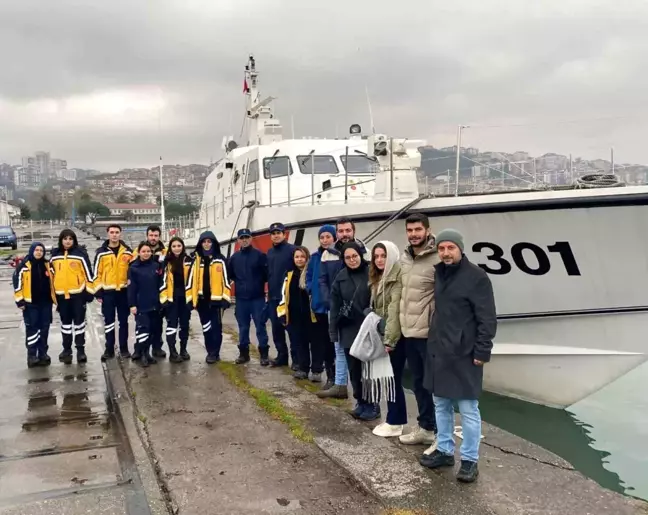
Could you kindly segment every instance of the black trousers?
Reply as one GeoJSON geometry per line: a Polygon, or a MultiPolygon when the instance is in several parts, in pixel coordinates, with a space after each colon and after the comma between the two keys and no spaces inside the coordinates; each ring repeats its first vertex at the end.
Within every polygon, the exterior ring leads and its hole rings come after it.
{"type": "Polygon", "coordinates": [[[63,349],[67,351],[71,351],[73,339],[77,349],[83,349],[85,345],[85,334],[86,324],[85,320],[86,312],[86,302],[83,293],[71,295],[67,300],[63,295],[57,295],[57,310],[59,311],[61,323],[62,343],[63,349]]]}
{"type": "Polygon", "coordinates": [[[300,370],[304,372],[323,373],[323,348],[320,341],[313,337],[314,335],[315,324],[309,319],[304,319],[290,320],[288,327],[288,331],[291,343],[294,342],[296,347],[296,356],[292,357],[298,364],[300,370]]]}
{"type": "Polygon", "coordinates": [[[328,314],[315,314],[316,320],[312,328],[312,338],[322,350],[324,365],[327,375],[327,379],[334,383],[335,375],[335,347],[334,343],[330,341],[329,332],[328,314]]]}
{"type": "Polygon", "coordinates": [[[435,408],[432,394],[423,387],[424,379],[425,367],[427,356],[427,339],[423,338],[403,338],[398,345],[404,345],[408,367],[412,375],[413,383],[413,387],[418,409],[418,422],[420,427],[428,431],[437,431],[435,408]]]}

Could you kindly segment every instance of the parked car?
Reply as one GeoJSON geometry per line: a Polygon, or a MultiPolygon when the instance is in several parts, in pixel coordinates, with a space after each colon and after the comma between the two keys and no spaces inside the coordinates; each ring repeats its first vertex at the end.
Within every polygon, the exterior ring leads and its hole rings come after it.
{"type": "Polygon", "coordinates": [[[17,249],[18,241],[16,234],[11,226],[0,226],[0,247],[10,247],[14,250],[17,249]]]}

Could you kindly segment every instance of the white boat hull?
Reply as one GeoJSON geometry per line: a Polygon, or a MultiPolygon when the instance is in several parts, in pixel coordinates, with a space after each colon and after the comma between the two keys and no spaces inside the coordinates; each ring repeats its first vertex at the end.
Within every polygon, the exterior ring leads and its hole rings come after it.
{"type": "MultiPolygon", "coordinates": [[[[648,320],[648,241],[645,237],[648,217],[648,187],[631,187],[601,190],[519,193],[478,197],[424,199],[411,210],[425,213],[430,217],[433,233],[451,226],[464,234],[468,259],[487,269],[493,284],[499,321],[493,363],[487,366],[485,387],[489,390],[543,404],[565,407],[584,398],[618,378],[647,359],[644,335],[648,320]],[[499,342],[515,342],[519,352],[500,353],[499,342]],[[602,351],[608,354],[585,352],[564,353],[560,349],[568,348],[602,351]]],[[[289,228],[289,240],[314,249],[318,246],[318,226],[347,215],[356,221],[356,234],[361,240],[376,229],[392,214],[408,203],[401,201],[351,204],[258,208],[250,218],[251,229],[260,236],[271,222],[281,221],[289,228]]],[[[228,252],[233,233],[248,222],[246,212],[234,227],[236,212],[211,227],[228,252]]],[[[391,240],[401,248],[406,246],[404,219],[399,219],[384,230],[369,246],[380,240],[391,240]]]]}

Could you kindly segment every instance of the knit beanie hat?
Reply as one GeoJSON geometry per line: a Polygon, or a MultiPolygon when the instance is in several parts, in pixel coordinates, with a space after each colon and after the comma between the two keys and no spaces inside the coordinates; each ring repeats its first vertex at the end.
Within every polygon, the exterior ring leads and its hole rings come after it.
{"type": "Polygon", "coordinates": [[[449,228],[443,230],[436,235],[436,243],[437,245],[444,241],[451,242],[458,246],[462,253],[464,250],[464,244],[463,235],[458,231],[454,229],[449,228]]]}
{"type": "Polygon", "coordinates": [[[323,233],[327,232],[331,234],[334,240],[335,238],[336,240],[336,230],[335,226],[328,224],[323,226],[319,229],[318,236],[319,237],[323,233]]]}

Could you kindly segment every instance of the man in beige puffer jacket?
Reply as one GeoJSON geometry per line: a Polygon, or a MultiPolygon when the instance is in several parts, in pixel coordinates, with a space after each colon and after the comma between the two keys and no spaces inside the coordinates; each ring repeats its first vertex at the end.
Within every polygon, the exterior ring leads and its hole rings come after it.
{"type": "Polygon", "coordinates": [[[435,265],[439,262],[434,237],[431,233],[428,217],[421,214],[412,214],[406,220],[406,228],[409,245],[400,258],[402,291],[400,303],[399,317],[403,339],[399,345],[405,345],[407,363],[413,377],[413,388],[418,408],[418,426],[410,433],[400,436],[401,444],[428,444],[432,446],[425,453],[431,453],[436,445],[436,434],[437,430],[434,404],[432,394],[425,389],[423,385],[429,327],[434,308],[435,265]]]}

